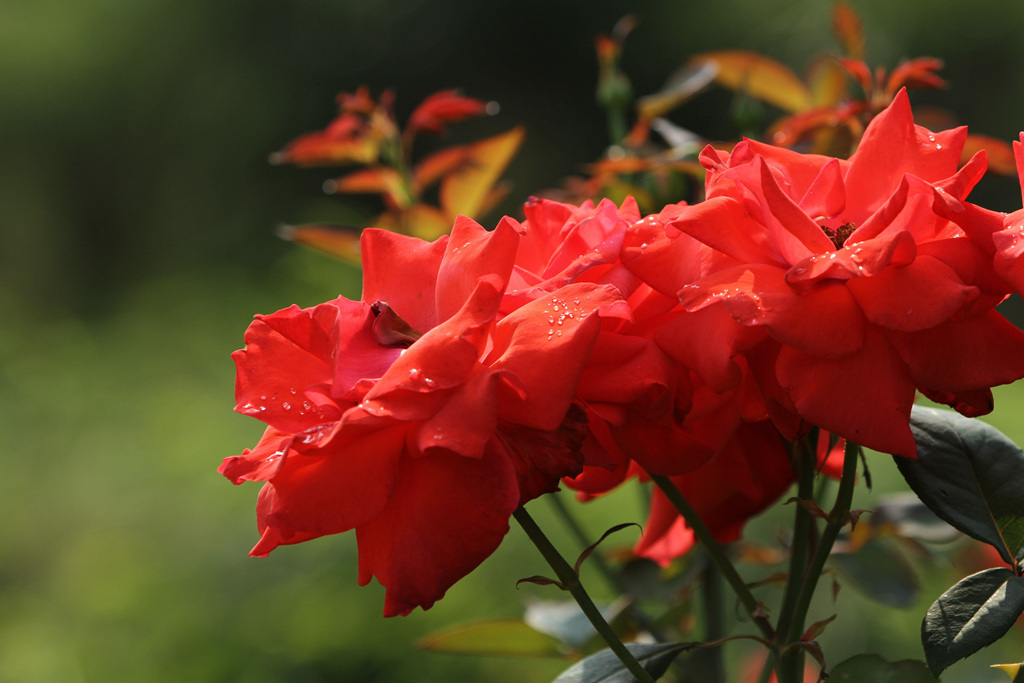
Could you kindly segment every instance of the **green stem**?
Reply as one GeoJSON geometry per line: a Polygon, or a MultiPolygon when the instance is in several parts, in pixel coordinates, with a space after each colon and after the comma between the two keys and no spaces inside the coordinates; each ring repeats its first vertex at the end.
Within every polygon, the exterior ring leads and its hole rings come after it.
{"type": "MultiPolygon", "coordinates": [[[[779,613],[778,632],[783,638],[789,631],[795,608],[806,575],[810,541],[815,532],[816,522],[813,516],[803,505],[796,503],[795,509],[792,541],[790,545],[790,560],[785,590],[779,613]]],[[[797,446],[795,466],[798,484],[797,497],[802,500],[812,499],[816,469],[816,455],[811,449],[811,444],[805,441],[797,446]]]]}
{"type": "Polygon", "coordinates": [[[796,648],[789,652],[784,651],[791,644],[799,641],[803,633],[806,616],[817,584],[833,546],[842,528],[848,523],[855,485],[859,446],[847,440],[841,480],[834,504],[815,552],[807,568],[802,587],[795,603],[787,632],[780,631],[780,653],[777,665],[778,683],[798,683],[802,680],[803,650],[796,648]]]}
{"type": "Polygon", "coordinates": [[[722,548],[694,509],[675,485],[668,477],[649,473],[652,480],[661,490],[684,519],[687,525],[693,532],[722,574],[723,578],[730,584],[743,606],[765,638],[771,641],[775,636],[775,632],[767,618],[763,614],[759,603],[722,548]]]}
{"type": "Polygon", "coordinates": [[[568,590],[596,630],[627,669],[639,683],[654,683],[654,680],[617,636],[586,592],[573,568],[560,554],[526,510],[520,505],[513,514],[514,517],[551,567],[562,584],[568,590]]]}
{"type": "MultiPolygon", "coordinates": [[[[725,622],[723,610],[723,597],[721,573],[715,565],[709,563],[704,572],[704,579],[702,588],[705,628],[704,638],[705,642],[719,641],[725,637],[725,622]]],[[[707,680],[713,683],[725,683],[725,670],[722,647],[713,647],[704,651],[706,662],[708,666],[707,680]]]]}

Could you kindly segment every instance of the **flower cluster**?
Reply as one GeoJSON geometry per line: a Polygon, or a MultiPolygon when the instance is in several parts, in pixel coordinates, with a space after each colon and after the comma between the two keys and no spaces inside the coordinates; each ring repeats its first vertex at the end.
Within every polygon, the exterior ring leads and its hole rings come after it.
{"type": "MultiPolygon", "coordinates": [[[[787,445],[816,429],[877,450],[912,458],[917,454],[908,419],[917,392],[972,417],[992,410],[991,387],[1024,377],[1024,337],[994,307],[1024,285],[1024,219],[971,205],[965,198],[986,170],[983,151],[958,170],[965,129],[933,133],[916,125],[903,91],[866,129],[858,150],[847,160],[797,153],[746,139],[728,154],[707,147],[699,158],[706,171],[706,200],[642,216],[635,202],[573,205],[531,198],[522,223],[506,217],[490,232],[468,218],[457,218],[450,234],[433,241],[371,229],[362,235],[363,295],[359,302],[342,298],[307,309],[293,307],[255,319],[237,353],[237,410],[268,423],[257,448],[225,460],[220,471],[233,482],[265,481],[257,507],[260,540],[251,553],[263,556],[278,546],[354,529],[359,542],[359,583],[375,578],[386,587],[386,616],[428,607],[497,548],[517,507],[565,483],[587,499],[649,474],[671,477],[719,541],[735,541],[746,521],[777,499],[795,479],[787,445]]],[[[693,545],[692,532],[658,492],[636,553],[664,564],[693,545]]]]}

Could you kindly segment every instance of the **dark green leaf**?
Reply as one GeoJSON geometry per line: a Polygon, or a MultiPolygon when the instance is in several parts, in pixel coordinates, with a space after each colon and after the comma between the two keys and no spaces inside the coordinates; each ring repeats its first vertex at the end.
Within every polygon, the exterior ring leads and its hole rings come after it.
{"type": "Polygon", "coordinates": [[[458,654],[522,657],[565,657],[565,650],[558,639],[535,630],[521,621],[514,619],[497,619],[461,625],[429,634],[416,642],[417,647],[431,651],[458,654]]]}
{"type": "Polygon", "coordinates": [[[868,597],[884,605],[900,608],[907,608],[914,604],[920,592],[920,584],[916,573],[895,543],[884,538],[874,538],[866,543],[853,553],[833,553],[830,560],[846,582],[868,597]]]}
{"type": "Polygon", "coordinates": [[[913,407],[911,425],[918,447],[918,460],[895,457],[898,467],[910,486],[926,505],[942,519],[970,536],[994,546],[1009,565],[1024,548],[1024,496],[1019,495],[1024,488],[1024,452],[1007,437],[990,425],[952,412],[917,406],[913,407]]]}
{"type": "MultiPolygon", "coordinates": [[[[578,662],[555,679],[554,683],[634,683],[635,679],[611,650],[606,649],[578,662]]],[[[626,647],[655,680],[662,676],[676,657],[688,647],[681,643],[669,643],[647,644],[629,643],[626,647]]]]}
{"type": "Polygon", "coordinates": [[[916,660],[903,660],[896,662],[889,662],[878,655],[867,654],[855,656],[840,663],[832,671],[828,679],[828,683],[937,683],[937,679],[930,673],[924,663],[916,660]]]}
{"type": "Polygon", "coordinates": [[[954,663],[997,641],[1007,632],[1024,610],[1024,579],[1005,568],[994,568],[977,573],[962,580],[944,593],[930,608],[922,624],[922,641],[929,668],[937,675],[954,663]]]}

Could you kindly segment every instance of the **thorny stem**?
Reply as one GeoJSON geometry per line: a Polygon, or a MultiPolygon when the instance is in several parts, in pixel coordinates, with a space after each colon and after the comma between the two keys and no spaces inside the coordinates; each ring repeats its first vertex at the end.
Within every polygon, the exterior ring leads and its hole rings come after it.
{"type": "Polygon", "coordinates": [[[621,641],[586,592],[574,570],[560,554],[526,510],[521,506],[514,511],[513,516],[550,566],[563,586],[568,590],[596,630],[627,669],[639,683],[654,683],[654,680],[621,641]]]}
{"type": "Polygon", "coordinates": [[[779,631],[779,642],[780,652],[777,663],[778,683],[798,683],[802,680],[804,655],[802,649],[785,652],[786,647],[800,640],[803,633],[805,619],[817,584],[832,548],[842,528],[848,523],[856,478],[856,469],[860,447],[848,440],[845,448],[843,470],[836,498],[816,550],[806,570],[800,591],[794,605],[787,632],[779,631]]]}
{"type": "MultiPolygon", "coordinates": [[[[725,638],[725,627],[723,609],[722,578],[720,570],[714,564],[708,564],[703,573],[702,597],[704,609],[705,629],[704,638],[706,642],[713,642],[725,638]]],[[[725,683],[725,668],[722,647],[713,647],[704,651],[705,659],[708,666],[708,681],[715,683],[725,683]]]]}
{"type": "MultiPolygon", "coordinates": [[[[545,497],[581,545],[585,548],[590,546],[592,542],[557,492],[545,497]]],[[[593,564],[609,585],[616,593],[626,595],[630,592],[623,583],[619,576],[598,553],[592,553],[586,561],[593,564]]],[[[661,632],[644,612],[639,608],[635,602],[630,602],[626,608],[630,617],[634,619],[638,625],[659,640],[664,640],[661,632]]]]}
{"type": "MultiPolygon", "coordinates": [[[[796,503],[794,516],[793,537],[790,546],[790,560],[785,590],[779,613],[778,632],[783,638],[788,633],[807,568],[810,542],[816,528],[816,520],[803,505],[796,503]]],[[[811,443],[806,440],[797,445],[794,467],[796,471],[798,484],[797,498],[801,500],[813,499],[816,459],[811,443]]]]}
{"type": "Polygon", "coordinates": [[[722,548],[697,513],[670,479],[662,475],[650,474],[651,479],[662,491],[676,509],[683,517],[687,525],[693,532],[722,574],[723,578],[729,583],[752,620],[767,640],[774,640],[775,632],[767,618],[763,613],[758,602],[722,548]]]}

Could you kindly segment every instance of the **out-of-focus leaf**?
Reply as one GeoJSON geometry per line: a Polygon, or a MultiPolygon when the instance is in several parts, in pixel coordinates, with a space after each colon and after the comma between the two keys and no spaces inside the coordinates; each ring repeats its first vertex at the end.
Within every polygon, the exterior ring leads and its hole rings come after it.
{"type": "MultiPolygon", "coordinates": [[[[635,679],[611,650],[606,649],[578,662],[555,679],[554,683],[635,683],[635,679]]],[[[630,643],[625,646],[656,681],[662,676],[677,656],[686,649],[687,645],[680,643],[669,643],[647,644],[630,643]]]]}
{"type": "Polygon", "coordinates": [[[454,220],[436,208],[426,204],[420,203],[414,205],[407,210],[396,213],[388,212],[381,214],[369,226],[415,236],[425,240],[431,241],[450,232],[454,220]]]}
{"type": "Polygon", "coordinates": [[[691,63],[698,66],[709,64],[715,68],[715,80],[722,85],[731,89],[744,92],[755,98],[790,112],[800,111],[810,106],[812,101],[811,94],[807,87],[790,69],[779,62],[753,52],[735,50],[702,53],[693,57],[691,63]]]}
{"type": "Polygon", "coordinates": [[[846,56],[855,59],[864,59],[865,37],[861,20],[856,11],[847,3],[841,0],[834,3],[832,17],[833,29],[846,56]]]}
{"type": "MultiPolygon", "coordinates": [[[[575,648],[581,648],[593,639],[598,633],[575,601],[544,601],[532,602],[527,608],[524,614],[523,621],[538,632],[546,634],[575,648]]],[[[600,608],[602,616],[610,623],[621,614],[627,603],[624,599],[600,608]]]]}
{"type": "Polygon", "coordinates": [[[556,638],[537,631],[521,621],[514,619],[495,619],[460,625],[429,634],[418,640],[416,644],[418,648],[442,653],[518,657],[564,657],[566,653],[562,645],[556,638]]]}
{"type": "Polygon", "coordinates": [[[964,163],[980,150],[985,150],[988,157],[988,170],[998,174],[1012,176],[1016,174],[1016,169],[1013,149],[1011,145],[1001,140],[984,135],[967,134],[964,147],[961,157],[961,163],[964,163]]]}
{"type": "Polygon", "coordinates": [[[637,110],[639,118],[645,121],[650,121],[667,113],[700,92],[714,81],[718,71],[717,66],[706,62],[695,63],[691,61],[675,71],[657,93],[645,96],[637,100],[637,110]]]}
{"type": "Polygon", "coordinates": [[[962,536],[957,530],[941,519],[911,492],[886,496],[877,503],[871,522],[874,527],[879,528],[890,526],[901,536],[930,543],[948,543],[962,536]]]}
{"type": "Polygon", "coordinates": [[[937,679],[929,672],[927,666],[922,662],[914,660],[905,660],[890,662],[877,655],[864,653],[845,660],[834,667],[828,679],[829,683],[938,683],[937,679]]]}
{"type": "Polygon", "coordinates": [[[1012,564],[1020,552],[1024,551],[1024,507],[1020,493],[1024,488],[1024,452],[1006,436],[988,424],[953,412],[914,405],[910,423],[919,448],[917,460],[895,457],[899,470],[920,499],[941,518],[968,535],[994,546],[1008,564],[1012,564]]]}
{"type": "Polygon", "coordinates": [[[361,265],[360,246],[360,236],[362,229],[352,226],[328,224],[311,224],[297,226],[283,225],[279,227],[277,233],[281,238],[311,247],[343,261],[357,265],[361,265]]]}
{"type": "Polygon", "coordinates": [[[396,207],[405,208],[411,205],[413,199],[410,195],[401,174],[393,168],[382,166],[376,166],[351,173],[342,178],[325,182],[324,190],[329,193],[375,193],[383,195],[396,207]]]}
{"type": "Polygon", "coordinates": [[[435,133],[442,133],[446,124],[456,122],[488,113],[488,103],[461,95],[456,90],[445,90],[430,95],[417,106],[409,117],[407,125],[407,133],[412,134],[419,131],[425,131],[435,133]]]}
{"type": "Polygon", "coordinates": [[[812,106],[828,106],[833,107],[839,104],[846,95],[849,84],[849,75],[839,64],[834,57],[824,55],[814,59],[808,69],[807,76],[807,83],[811,92],[812,106]]]}
{"type": "Polygon", "coordinates": [[[830,559],[845,581],[869,598],[885,605],[901,608],[910,607],[916,601],[921,589],[917,575],[896,544],[890,539],[877,537],[867,542],[853,553],[833,553],[830,559]]]}
{"type": "Polygon", "coordinates": [[[939,59],[928,57],[922,57],[905,61],[895,68],[890,74],[886,86],[886,94],[888,99],[895,95],[898,90],[903,87],[916,88],[945,88],[946,82],[939,76],[935,72],[942,68],[943,62],[939,59]]]}
{"type": "Polygon", "coordinates": [[[469,150],[466,146],[456,146],[441,149],[425,157],[415,165],[412,173],[414,185],[419,192],[433,184],[465,163],[469,150]]]}
{"type": "Polygon", "coordinates": [[[517,151],[522,142],[525,133],[523,127],[516,127],[508,132],[467,145],[467,155],[463,163],[442,181],[440,192],[440,204],[444,211],[452,218],[458,215],[476,217],[498,178],[517,151]]]}
{"type": "Polygon", "coordinates": [[[948,590],[933,603],[922,623],[922,641],[929,668],[936,676],[954,663],[996,642],[1009,630],[1024,610],[1024,579],[1005,568],[993,568],[968,576],[948,590]]]}

